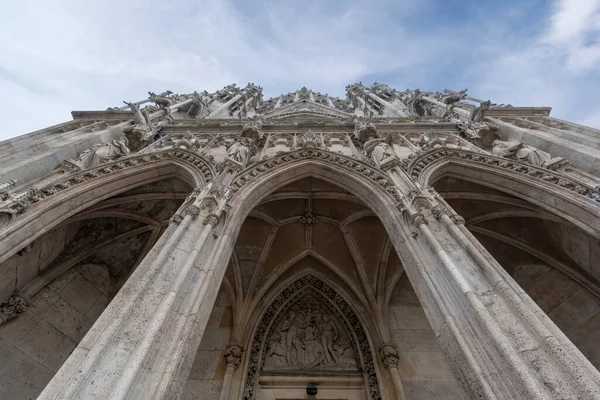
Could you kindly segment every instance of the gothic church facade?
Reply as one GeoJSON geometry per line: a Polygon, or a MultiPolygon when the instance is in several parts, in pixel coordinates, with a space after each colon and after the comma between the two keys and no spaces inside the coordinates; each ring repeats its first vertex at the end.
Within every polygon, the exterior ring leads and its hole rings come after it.
{"type": "Polygon", "coordinates": [[[263,100],[262,88],[253,84],[185,95],[149,93],[149,98],[101,111],[73,111],[73,120],[0,143],[0,398],[11,399],[309,399],[599,399],[600,391],[600,130],[550,117],[550,108],[495,104],[471,96],[466,90],[435,93],[356,83],[347,87],[344,100],[306,89],[263,100]]]}

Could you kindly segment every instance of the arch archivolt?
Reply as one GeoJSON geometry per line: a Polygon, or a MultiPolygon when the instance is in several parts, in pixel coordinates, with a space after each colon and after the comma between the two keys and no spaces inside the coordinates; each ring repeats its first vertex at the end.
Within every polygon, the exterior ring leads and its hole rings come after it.
{"type": "MultiPolygon", "coordinates": [[[[141,155],[102,165],[95,168],[69,174],[65,177],[41,189],[31,190],[9,205],[10,209],[0,210],[13,216],[11,222],[5,226],[0,233],[0,263],[4,261],[31,242],[52,229],[62,222],[76,215],[92,206],[126,191],[139,186],[174,177],[179,178],[193,187],[202,187],[213,178],[215,172],[211,164],[203,158],[193,153],[183,150],[170,150],[147,155],[141,155]]],[[[129,198],[112,199],[102,205],[103,208],[135,201],[141,201],[153,198],[181,198],[181,194],[163,194],[158,197],[148,194],[139,194],[129,198]]]]}
{"type": "Polygon", "coordinates": [[[505,200],[498,198],[498,200],[517,202],[521,199],[572,223],[595,237],[600,237],[600,221],[597,217],[600,198],[600,191],[586,183],[559,172],[500,157],[454,149],[436,149],[413,159],[407,168],[407,172],[412,179],[429,186],[444,177],[452,177],[502,191],[519,199],[505,200]]]}
{"type": "MultiPolygon", "coordinates": [[[[380,384],[379,370],[376,359],[373,355],[375,351],[373,340],[369,335],[361,313],[357,313],[352,303],[339,287],[314,270],[306,270],[287,279],[279,284],[269,297],[262,300],[262,306],[253,313],[257,318],[251,319],[257,321],[248,332],[248,340],[250,344],[243,365],[243,384],[239,389],[239,395],[244,399],[253,399],[258,385],[258,380],[263,370],[269,340],[273,334],[274,328],[298,302],[311,295],[323,302],[341,322],[346,333],[351,339],[351,345],[358,364],[353,370],[362,372],[367,390],[371,399],[381,399],[385,390],[380,384]]],[[[290,365],[277,368],[290,368],[290,365]]],[[[299,369],[292,364],[292,369],[299,369]]],[[[348,372],[353,371],[351,365],[348,372]]]]}

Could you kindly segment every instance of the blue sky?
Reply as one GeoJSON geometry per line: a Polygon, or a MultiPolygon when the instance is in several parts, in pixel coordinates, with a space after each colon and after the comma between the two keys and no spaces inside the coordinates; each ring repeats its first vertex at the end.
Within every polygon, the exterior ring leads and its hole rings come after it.
{"type": "Polygon", "coordinates": [[[213,91],[233,82],[242,85],[252,82],[263,86],[266,98],[304,87],[344,98],[346,85],[358,81],[368,84],[379,81],[401,90],[413,87],[431,91],[468,88],[471,95],[496,102],[527,106],[553,106],[553,116],[600,128],[600,0],[373,0],[369,1],[337,0],[212,0],[202,1],[180,0],[4,0],[0,17],[0,92],[1,140],[68,120],[71,110],[102,109],[145,98],[147,91],[160,92],[167,89],[181,93],[204,90],[213,91]]]}

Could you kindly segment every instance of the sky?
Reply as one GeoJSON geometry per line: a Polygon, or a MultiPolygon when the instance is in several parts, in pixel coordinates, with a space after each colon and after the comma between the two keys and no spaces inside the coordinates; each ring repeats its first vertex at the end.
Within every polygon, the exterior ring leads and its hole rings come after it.
{"type": "Polygon", "coordinates": [[[102,110],[147,97],[147,91],[185,93],[205,90],[212,92],[234,82],[244,87],[249,81],[262,86],[265,99],[305,87],[344,98],[346,85],[359,81],[369,85],[377,80],[401,91],[408,88],[432,91],[469,89],[470,96],[517,106],[553,106],[552,116],[600,128],[600,0],[202,0],[3,0],[0,16],[0,141],[71,119],[71,110],[102,110]]]}

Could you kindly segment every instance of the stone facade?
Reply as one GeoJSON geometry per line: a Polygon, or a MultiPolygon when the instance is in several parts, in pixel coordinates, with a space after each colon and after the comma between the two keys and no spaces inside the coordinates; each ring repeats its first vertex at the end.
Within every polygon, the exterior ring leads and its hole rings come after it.
{"type": "Polygon", "coordinates": [[[498,105],[472,97],[465,90],[436,93],[349,84],[345,100],[305,89],[264,100],[259,85],[230,85],[214,93],[149,93],[149,98],[101,111],[74,111],[72,121],[0,143],[0,352],[5,361],[0,369],[0,398],[72,398],[301,399],[314,389],[319,399],[591,399],[600,398],[600,267],[600,131],[550,117],[550,108],[498,105]]]}

